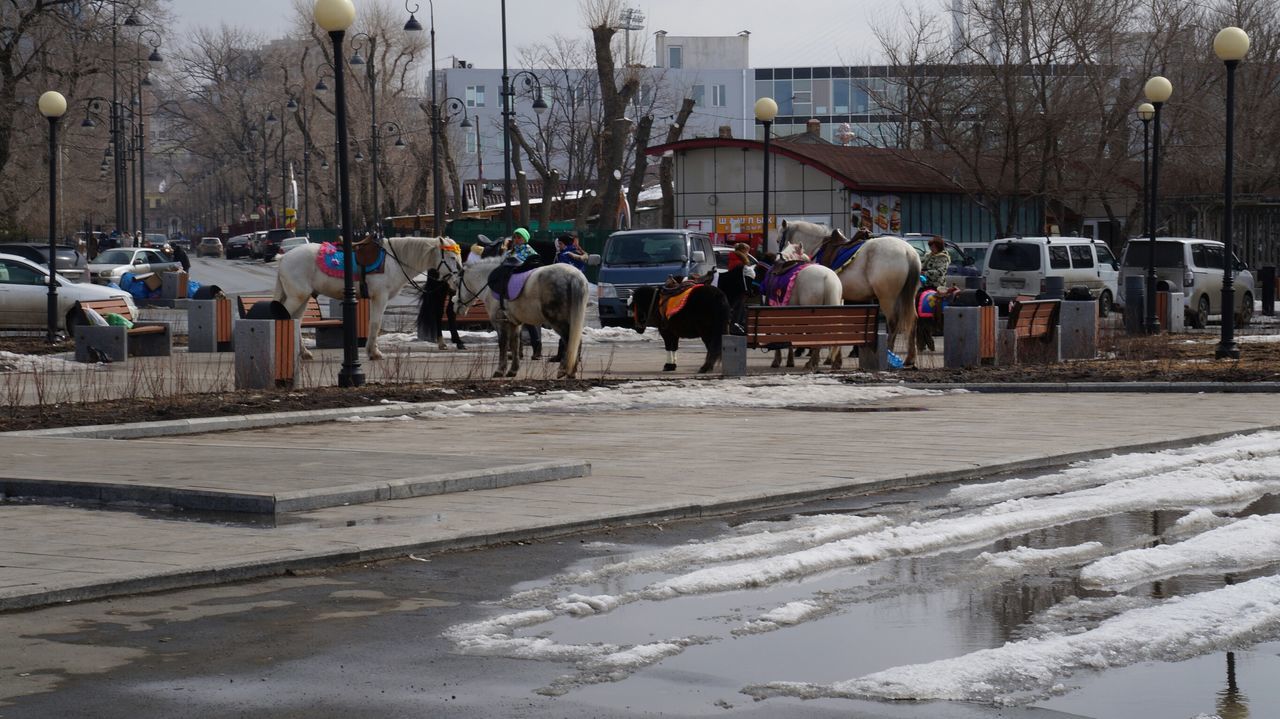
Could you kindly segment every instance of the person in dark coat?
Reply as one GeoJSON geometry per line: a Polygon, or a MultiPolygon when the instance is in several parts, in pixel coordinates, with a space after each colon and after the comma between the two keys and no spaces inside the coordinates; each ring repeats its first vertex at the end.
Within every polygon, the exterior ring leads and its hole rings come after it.
{"type": "Polygon", "coordinates": [[[172,259],[180,263],[183,272],[189,272],[191,264],[189,257],[181,245],[173,243],[166,243],[164,246],[164,252],[172,259]]]}
{"type": "Polygon", "coordinates": [[[433,268],[427,271],[427,280],[422,289],[422,299],[419,306],[418,323],[419,334],[424,340],[437,342],[438,349],[445,349],[443,332],[440,326],[440,316],[444,313],[452,342],[459,351],[466,348],[458,333],[456,313],[452,300],[453,293],[447,282],[440,279],[438,270],[433,268]]]}

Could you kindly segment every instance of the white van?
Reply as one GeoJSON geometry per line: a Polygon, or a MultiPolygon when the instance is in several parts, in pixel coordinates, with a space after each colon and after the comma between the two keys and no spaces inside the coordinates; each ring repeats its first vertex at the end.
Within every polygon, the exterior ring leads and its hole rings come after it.
{"type": "Polygon", "coordinates": [[[1105,316],[1111,312],[1118,293],[1119,264],[1105,242],[1081,237],[1042,236],[997,239],[991,243],[986,255],[983,276],[984,288],[997,304],[1005,304],[1019,296],[1037,295],[1045,290],[1045,277],[1063,277],[1065,291],[1080,286],[1087,287],[1098,302],[1100,315],[1105,316]]]}
{"type": "MultiPolygon", "coordinates": [[[[1225,252],[1223,244],[1219,241],[1194,238],[1158,237],[1155,244],[1154,264],[1157,281],[1165,281],[1185,295],[1186,323],[1195,328],[1205,328],[1210,315],[1221,315],[1221,310],[1225,252]]],[[[1247,326],[1252,318],[1254,303],[1254,279],[1246,265],[1233,255],[1233,282],[1236,322],[1237,327],[1247,326]]],[[[1148,265],[1151,261],[1151,246],[1148,238],[1134,238],[1129,241],[1124,250],[1121,273],[1122,278],[1131,275],[1145,276],[1148,265]]],[[[1118,296],[1122,305],[1125,299],[1122,294],[1118,296]]]]}

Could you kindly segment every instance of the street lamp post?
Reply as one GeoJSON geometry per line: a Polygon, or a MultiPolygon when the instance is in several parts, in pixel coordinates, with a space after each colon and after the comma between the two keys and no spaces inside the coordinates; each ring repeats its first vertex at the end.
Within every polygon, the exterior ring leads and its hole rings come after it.
{"type": "Polygon", "coordinates": [[[771,132],[771,126],[778,111],[778,106],[772,98],[762,97],[757,100],[754,107],[755,118],[762,123],[764,128],[764,141],[763,154],[764,158],[763,173],[763,194],[762,235],[761,254],[769,252],[769,218],[770,214],[769,201],[770,138],[771,132]]]}
{"type": "MultiPolygon", "coordinates": [[[[145,138],[144,87],[151,85],[145,73],[138,82],[138,124],[137,128],[138,146],[138,164],[139,186],[136,199],[139,204],[139,225],[145,242],[147,233],[146,214],[145,181],[145,138]]],[[[139,43],[145,37],[149,35],[148,41],[152,51],[146,60],[153,65],[158,65],[164,61],[158,51],[161,41],[159,34],[155,30],[145,29],[138,34],[139,43]]]]}
{"type": "Polygon", "coordinates": [[[1233,225],[1234,101],[1235,70],[1249,49],[1250,40],[1246,32],[1237,27],[1227,27],[1220,31],[1214,39],[1214,52],[1226,65],[1226,123],[1224,177],[1224,204],[1222,226],[1224,250],[1224,266],[1221,314],[1221,339],[1215,350],[1215,358],[1240,359],[1240,350],[1234,339],[1234,299],[1233,276],[1234,272],[1233,225]]]}
{"type": "Polygon", "coordinates": [[[57,122],[66,113],[67,105],[65,97],[56,91],[47,91],[39,98],[38,107],[40,111],[49,121],[49,240],[47,319],[47,342],[52,343],[56,340],[58,313],[56,259],[57,217],[56,210],[57,188],[57,122]]]}
{"type": "Polygon", "coordinates": [[[1144,94],[1154,109],[1154,135],[1152,145],[1150,196],[1150,221],[1148,229],[1149,248],[1146,281],[1146,302],[1145,327],[1148,334],[1157,334],[1159,330],[1156,312],[1156,280],[1155,265],[1156,243],[1156,227],[1158,220],[1158,186],[1160,155],[1161,121],[1161,110],[1163,105],[1171,96],[1173,89],[1170,81],[1160,75],[1149,79],[1144,86],[1144,94]]]}
{"type": "Polygon", "coordinates": [[[356,328],[357,306],[353,277],[354,273],[348,160],[346,152],[347,132],[342,46],[345,32],[355,19],[355,8],[351,0],[317,0],[314,9],[314,16],[318,25],[328,32],[333,46],[335,98],[334,107],[336,146],[339,182],[339,207],[344,255],[343,264],[343,365],[338,376],[338,384],[342,387],[357,387],[363,385],[365,378],[358,361],[356,328]]]}
{"type": "Polygon", "coordinates": [[[1143,192],[1143,234],[1149,236],[1151,225],[1151,203],[1149,195],[1150,186],[1149,181],[1149,167],[1150,123],[1154,117],[1155,109],[1151,103],[1141,103],[1137,109],[1137,115],[1143,126],[1143,161],[1142,170],[1143,192]]]}
{"type": "Polygon", "coordinates": [[[381,234],[381,213],[379,201],[379,126],[376,110],[377,101],[376,56],[376,37],[364,32],[352,34],[353,57],[349,60],[351,65],[365,65],[370,99],[371,123],[371,135],[369,139],[372,177],[371,188],[372,210],[375,233],[381,234]],[[359,40],[364,39],[369,51],[368,61],[361,57],[359,40]]]}
{"type": "Polygon", "coordinates": [[[501,32],[503,65],[501,78],[502,84],[501,92],[503,103],[502,113],[504,148],[504,199],[505,203],[504,216],[506,236],[510,237],[513,231],[513,222],[511,204],[511,150],[510,127],[515,114],[512,101],[514,94],[512,80],[524,76],[526,86],[536,86],[536,95],[533,105],[534,112],[540,115],[545,112],[548,107],[542,95],[541,84],[537,76],[526,70],[518,71],[514,77],[509,76],[508,67],[506,19],[506,1],[502,0],[500,9],[501,13],[501,32]]]}
{"type": "Polygon", "coordinates": [[[460,112],[464,115],[461,127],[469,129],[473,126],[466,109],[465,103],[461,99],[454,97],[446,97],[442,103],[453,111],[447,112],[441,118],[440,104],[437,104],[433,96],[431,107],[420,106],[429,114],[432,140],[431,162],[432,166],[433,204],[433,220],[434,232],[439,236],[444,236],[444,197],[440,149],[443,138],[443,129],[450,119],[460,112]]]}

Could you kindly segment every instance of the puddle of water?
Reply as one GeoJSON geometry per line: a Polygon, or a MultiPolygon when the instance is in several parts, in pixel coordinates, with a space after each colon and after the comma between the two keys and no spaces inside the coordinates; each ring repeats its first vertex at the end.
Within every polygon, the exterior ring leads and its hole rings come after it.
{"type": "MultiPolygon", "coordinates": [[[[1022,547],[1050,550],[1101,541],[1112,552],[1161,544],[1160,535],[1186,513],[1178,511],[1128,513],[1070,523],[1006,538],[986,545],[847,568],[768,587],[627,604],[605,615],[580,618],[562,616],[517,634],[544,636],[560,643],[641,644],[695,635],[710,640],[641,670],[617,683],[573,688],[574,697],[608,706],[643,705],[653,709],[687,710],[674,697],[695,695],[698,707],[717,700],[740,706],[750,701],[736,691],[749,684],[774,681],[835,682],[893,667],[952,657],[1018,640],[1033,633],[1027,622],[1066,599],[1111,597],[1113,593],[1084,590],[1076,580],[1080,563],[1008,573],[975,570],[980,552],[1005,552],[1022,547]],[[825,603],[832,611],[821,618],[766,633],[736,634],[748,621],[785,604],[801,600],[825,603]],[[670,705],[652,702],[659,695],[671,696],[670,705]]],[[[1272,680],[1280,666],[1274,641],[1233,655],[1239,696],[1224,696],[1226,656],[1220,653],[1180,663],[1151,663],[1103,672],[1081,672],[1066,681],[1070,693],[1033,706],[1101,718],[1172,719],[1217,711],[1215,701],[1253,707],[1253,713],[1222,713],[1223,719],[1262,715],[1280,705],[1280,684],[1272,680]]],[[[1211,590],[1277,572],[1274,567],[1231,576],[1181,576],[1132,587],[1125,595],[1157,599],[1211,590]]],[[[623,595],[670,576],[664,572],[617,576],[589,586],[558,587],[557,596],[571,593],[623,595]]],[[[833,511],[830,504],[799,509],[795,514],[901,512],[911,492],[845,502],[833,511]]],[[[580,560],[570,571],[586,571],[655,547],[619,544],[618,549],[580,560]]],[[[1280,496],[1267,496],[1239,512],[1239,516],[1280,512],[1280,496]]],[[[892,717],[881,703],[837,700],[832,706],[892,717]]],[[[928,712],[907,712],[902,716],[959,717],[930,703],[928,712]]],[[[791,700],[773,699],[782,715],[791,700]]],[[[546,586],[530,582],[516,589],[546,586]]],[[[1072,632],[1071,623],[1056,630],[1072,632]]],[[[1075,629],[1088,628],[1081,619],[1075,629]]]]}

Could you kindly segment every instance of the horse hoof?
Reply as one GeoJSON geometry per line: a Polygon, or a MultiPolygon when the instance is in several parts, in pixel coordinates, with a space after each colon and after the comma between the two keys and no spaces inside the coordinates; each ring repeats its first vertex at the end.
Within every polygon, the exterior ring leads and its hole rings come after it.
{"type": "Polygon", "coordinates": [[[705,374],[710,372],[713,368],[713,366],[705,366],[698,369],[698,374],[705,374]]]}
{"type": "Polygon", "coordinates": [[[512,369],[507,372],[505,376],[508,378],[513,378],[517,376],[517,374],[518,370],[512,369]]]}
{"type": "Polygon", "coordinates": [[[677,367],[675,363],[668,363],[663,365],[663,372],[668,372],[675,371],[677,367]]]}
{"type": "Polygon", "coordinates": [[[505,376],[505,373],[502,371],[495,371],[492,376],[494,378],[501,378],[505,376]]]}

